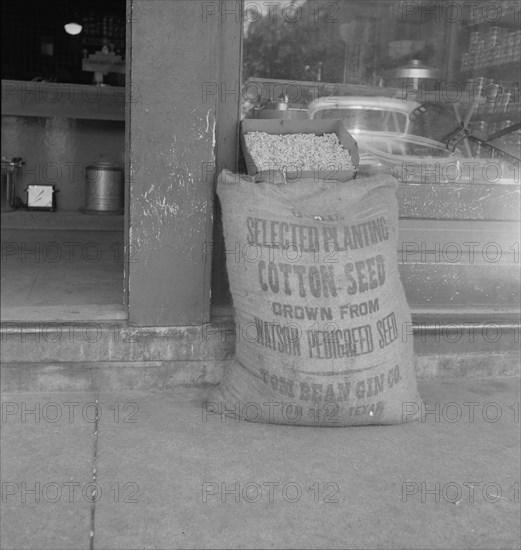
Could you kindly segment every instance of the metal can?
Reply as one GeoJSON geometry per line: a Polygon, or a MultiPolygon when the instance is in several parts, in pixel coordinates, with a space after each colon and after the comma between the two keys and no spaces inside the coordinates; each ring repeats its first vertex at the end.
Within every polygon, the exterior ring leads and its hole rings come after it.
{"type": "Polygon", "coordinates": [[[16,182],[21,168],[24,163],[20,157],[17,157],[10,160],[2,159],[1,166],[1,194],[0,203],[2,212],[7,212],[15,210],[16,186],[16,182]]]}
{"type": "Polygon", "coordinates": [[[124,208],[124,188],[123,173],[117,164],[103,158],[98,161],[86,167],[85,212],[122,213],[124,208]]]}

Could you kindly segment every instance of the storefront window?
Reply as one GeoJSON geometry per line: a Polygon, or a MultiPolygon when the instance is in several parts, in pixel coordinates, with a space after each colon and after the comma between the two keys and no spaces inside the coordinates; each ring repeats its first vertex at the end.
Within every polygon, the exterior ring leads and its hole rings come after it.
{"type": "Polygon", "coordinates": [[[245,0],[243,73],[244,79],[243,118],[340,118],[350,132],[375,147],[382,146],[381,132],[401,139],[389,148],[409,152],[414,149],[425,154],[428,140],[432,140],[432,155],[439,156],[444,149],[449,157],[489,159],[519,164],[521,146],[519,77],[521,58],[520,2],[509,0],[471,2],[464,0],[283,0],[277,1],[245,0]]]}

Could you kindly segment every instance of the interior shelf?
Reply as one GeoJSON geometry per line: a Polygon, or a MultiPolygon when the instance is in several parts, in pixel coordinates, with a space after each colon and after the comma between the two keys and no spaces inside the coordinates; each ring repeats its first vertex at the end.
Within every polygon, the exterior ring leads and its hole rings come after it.
{"type": "Polygon", "coordinates": [[[8,80],[2,80],[2,115],[42,117],[49,117],[125,121],[125,104],[126,92],[124,87],[101,86],[48,82],[43,82],[8,80]]]}

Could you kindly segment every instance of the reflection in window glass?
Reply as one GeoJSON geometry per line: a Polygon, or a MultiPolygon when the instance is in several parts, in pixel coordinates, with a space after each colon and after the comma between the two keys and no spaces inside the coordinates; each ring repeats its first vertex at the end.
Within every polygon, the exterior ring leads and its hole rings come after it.
{"type": "MultiPolygon", "coordinates": [[[[405,134],[410,138],[401,150],[410,151],[415,136],[436,141],[436,155],[445,149],[464,157],[495,158],[511,162],[520,156],[521,144],[519,85],[519,68],[521,61],[521,3],[510,0],[496,0],[492,14],[489,2],[472,3],[461,0],[442,2],[438,0],[407,1],[403,0],[245,0],[243,75],[245,86],[243,116],[250,118],[340,118],[350,132],[363,136],[378,132],[405,134]],[[354,98],[364,98],[358,104],[354,98]]],[[[424,150],[426,141],[417,150],[424,150]]]]}
{"type": "Polygon", "coordinates": [[[401,133],[405,132],[407,124],[407,119],[405,115],[375,110],[362,109],[325,109],[317,112],[313,118],[318,119],[339,119],[343,121],[345,126],[350,132],[355,134],[365,131],[375,131],[394,132],[401,133]]]}
{"type": "Polygon", "coordinates": [[[443,68],[447,52],[447,28],[433,17],[426,17],[423,8],[429,1],[418,3],[418,11],[408,6],[415,3],[387,0],[304,0],[256,1],[245,0],[245,33],[244,66],[245,78],[256,77],[335,82],[378,86],[386,80],[389,69],[398,68],[409,60],[416,59],[434,67],[443,68]]]}

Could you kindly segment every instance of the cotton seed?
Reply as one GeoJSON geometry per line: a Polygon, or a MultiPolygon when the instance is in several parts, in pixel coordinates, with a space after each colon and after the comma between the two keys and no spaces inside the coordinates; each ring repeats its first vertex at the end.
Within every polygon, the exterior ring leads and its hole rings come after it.
{"type": "Polygon", "coordinates": [[[335,133],[328,133],[318,136],[311,133],[279,134],[269,134],[265,132],[247,132],[244,137],[247,148],[256,166],[259,171],[271,170],[292,171],[316,171],[320,170],[331,171],[355,171],[349,151],[343,147],[335,133]]]}

